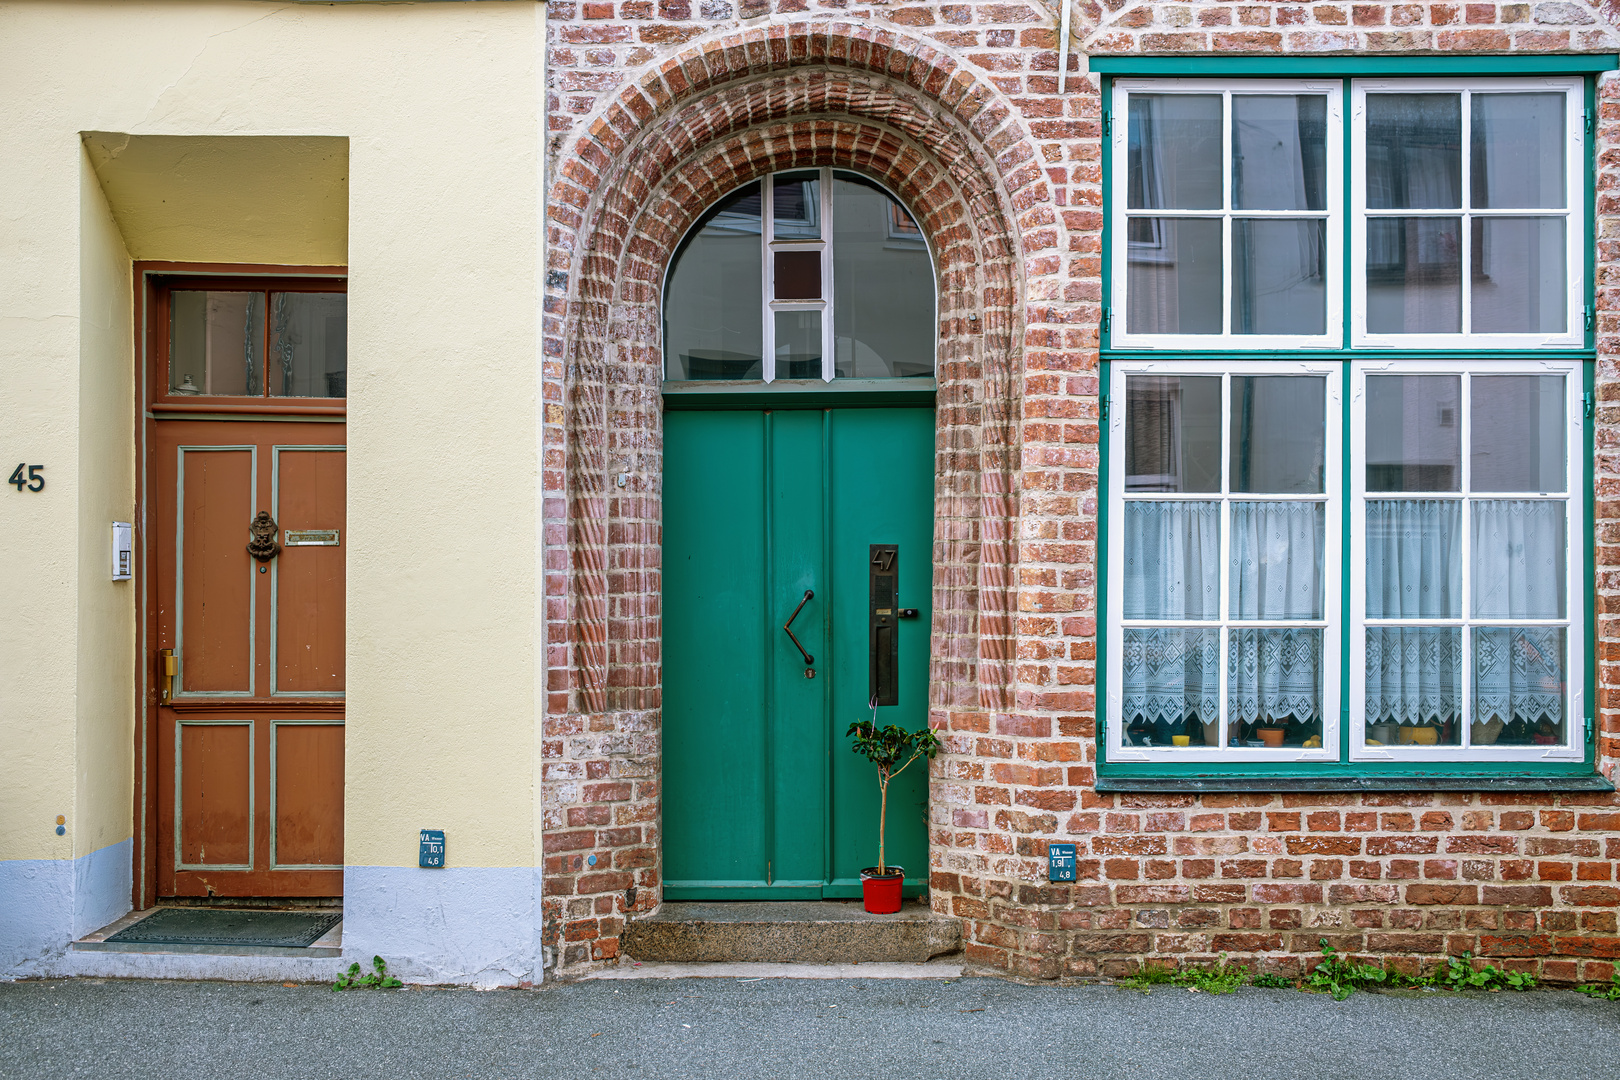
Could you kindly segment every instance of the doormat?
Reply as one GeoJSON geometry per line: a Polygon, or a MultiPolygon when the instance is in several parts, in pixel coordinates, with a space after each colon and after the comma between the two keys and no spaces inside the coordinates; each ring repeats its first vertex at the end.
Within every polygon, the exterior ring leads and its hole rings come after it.
{"type": "Polygon", "coordinates": [[[307,948],[341,921],[342,913],[204,908],[162,908],[108,937],[107,942],[184,945],[257,946],[307,948]]]}

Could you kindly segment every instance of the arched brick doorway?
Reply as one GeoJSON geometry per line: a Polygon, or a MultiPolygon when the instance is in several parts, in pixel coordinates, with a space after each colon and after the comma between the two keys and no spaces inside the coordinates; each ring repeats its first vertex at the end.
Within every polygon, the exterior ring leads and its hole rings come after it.
{"type": "Polygon", "coordinates": [[[951,712],[1005,709],[1011,682],[1018,375],[1023,344],[1022,257],[1015,213],[1046,184],[1027,137],[1011,114],[973,77],[918,41],[901,49],[891,36],[856,27],[794,25],[719,38],[669,63],[609,106],[559,169],[549,212],[554,259],[547,278],[547,557],[549,697],[546,736],[546,933],[564,966],[613,957],[623,920],[659,901],[661,369],[659,292],[667,263],[691,222],[725,192],[774,170],[828,166],[861,172],[884,183],[914,211],[936,252],[939,310],[931,702],[935,725],[947,725],[951,712]]]}

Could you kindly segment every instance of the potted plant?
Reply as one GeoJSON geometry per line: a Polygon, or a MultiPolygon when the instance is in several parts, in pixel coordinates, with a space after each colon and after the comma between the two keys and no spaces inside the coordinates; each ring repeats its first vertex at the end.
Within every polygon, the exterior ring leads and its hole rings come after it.
{"type": "Polygon", "coordinates": [[[934,732],[926,727],[910,733],[897,725],[878,726],[875,722],[876,710],[874,706],[873,719],[852,724],[846,734],[854,738],[854,750],[877,766],[880,795],[879,846],[879,865],[861,870],[864,908],[867,912],[883,914],[895,913],[900,910],[904,868],[886,865],[885,844],[887,796],[891,781],[920,757],[931,759],[939,753],[940,743],[934,732]]]}

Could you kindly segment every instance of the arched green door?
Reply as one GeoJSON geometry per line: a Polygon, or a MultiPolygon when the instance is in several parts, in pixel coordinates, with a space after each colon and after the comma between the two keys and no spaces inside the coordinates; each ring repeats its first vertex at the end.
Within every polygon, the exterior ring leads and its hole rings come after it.
{"type": "MultiPolygon", "coordinates": [[[[877,862],[878,794],[874,767],[855,756],[844,733],[850,723],[870,716],[873,545],[894,545],[899,607],[918,610],[897,622],[896,704],[878,707],[878,721],[915,729],[927,723],[935,415],[930,407],[808,408],[669,410],[665,416],[663,570],[663,855],[666,899],[789,899],[860,896],[859,870],[877,862]],[[798,646],[782,628],[798,608],[791,627],[798,646]]],[[[891,787],[887,839],[889,862],[905,866],[908,892],[921,892],[928,876],[927,764],[918,762],[891,787]]]]}

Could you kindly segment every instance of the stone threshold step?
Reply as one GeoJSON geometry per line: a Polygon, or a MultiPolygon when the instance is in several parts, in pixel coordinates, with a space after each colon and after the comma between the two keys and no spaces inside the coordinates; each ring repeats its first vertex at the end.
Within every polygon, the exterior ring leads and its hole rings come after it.
{"type": "Polygon", "coordinates": [[[111,942],[106,939],[152,913],[154,909],[133,910],[121,918],[69,944],[69,950],[76,952],[88,952],[220,956],[258,956],[324,958],[341,956],[342,922],[338,923],[308,947],[120,942],[111,942]]]}
{"type": "Polygon", "coordinates": [[[621,952],[633,960],[680,963],[798,963],[809,964],[924,963],[934,957],[955,952],[960,948],[959,920],[933,913],[925,904],[908,901],[896,915],[876,915],[865,912],[858,901],[742,901],[734,902],[666,902],[655,914],[628,922],[621,943],[621,952]]]}

